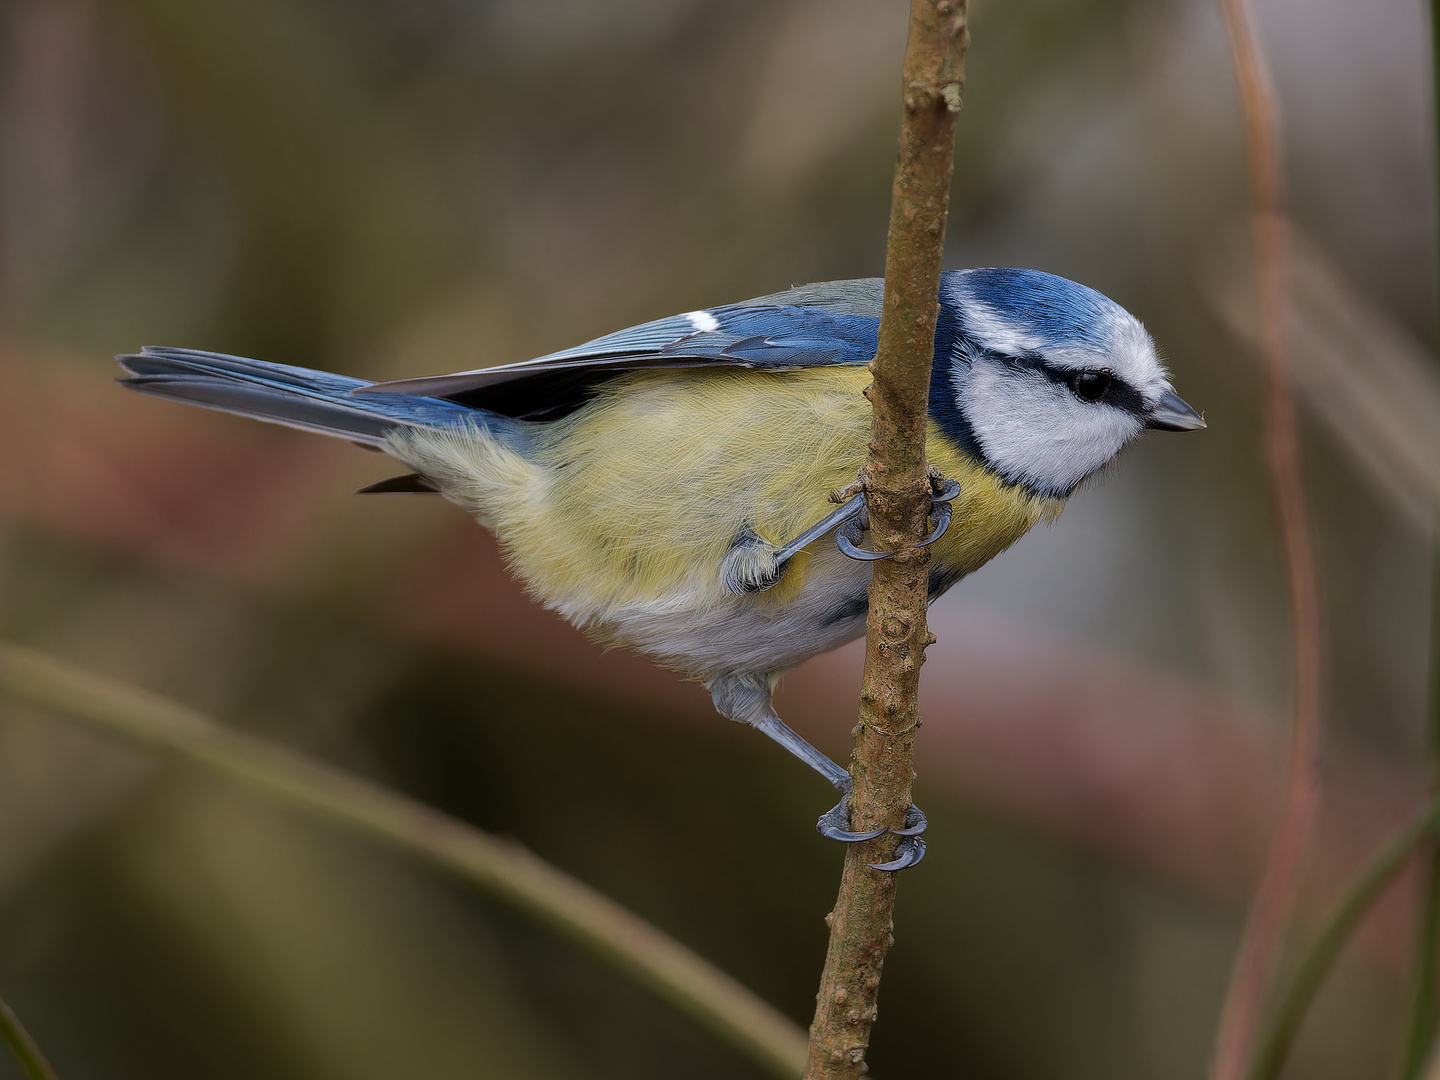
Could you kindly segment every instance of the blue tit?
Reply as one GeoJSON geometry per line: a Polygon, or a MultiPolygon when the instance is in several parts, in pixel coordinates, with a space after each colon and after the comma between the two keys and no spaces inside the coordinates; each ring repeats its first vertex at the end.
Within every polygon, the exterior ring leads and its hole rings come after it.
{"type": "MultiPolygon", "coordinates": [[[[154,346],[119,358],[131,389],[345,439],[384,451],[411,471],[362,491],[437,491],[494,531],[514,571],[540,600],[600,641],[629,647],[706,685],[720,714],[759,729],[819,772],[841,792],[841,804],[820,819],[821,832],[846,841],[875,835],[847,831],[848,773],[786,727],[772,707],[772,690],[788,668],[864,635],[871,570],[823,536],[850,513],[835,510],[829,495],[853,483],[866,455],[872,409],[862,395],[876,347],[883,282],[868,279],[820,284],[646,323],[538,359],[455,374],[380,383],[214,353],[154,346]]],[[[1206,426],[1198,413],[1176,395],[1148,334],[1136,318],[1100,293],[1057,276],[1026,269],[976,269],[942,274],[926,447],[930,463],[948,478],[948,531],[931,545],[931,601],[1059,511],[1073,491],[1146,429],[1191,430],[1206,426]]],[[[923,814],[908,820],[898,864],[911,865],[923,854],[923,814]]],[[[852,517],[841,526],[853,537],[861,522],[852,517]]]]}

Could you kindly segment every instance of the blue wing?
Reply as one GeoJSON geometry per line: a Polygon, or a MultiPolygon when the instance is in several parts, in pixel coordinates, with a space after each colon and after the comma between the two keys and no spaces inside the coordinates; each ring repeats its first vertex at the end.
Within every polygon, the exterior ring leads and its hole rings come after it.
{"type": "Polygon", "coordinates": [[[520,381],[536,386],[559,379],[581,379],[592,385],[601,378],[626,371],[719,365],[774,370],[869,363],[876,351],[881,295],[879,278],[807,286],[746,302],[673,316],[612,333],[579,346],[523,362],[453,374],[368,385],[358,393],[393,393],[434,397],[466,395],[520,381]]]}
{"type": "Polygon", "coordinates": [[[379,448],[396,426],[443,427],[459,423],[480,424],[505,439],[524,440],[524,430],[511,419],[543,419],[576,408],[594,384],[627,370],[723,365],[774,370],[867,363],[875,353],[881,298],[879,279],[806,286],[744,303],[675,316],[611,334],[575,348],[525,362],[460,374],[377,384],[324,372],[197,350],[155,347],[117,358],[129,377],[120,381],[134,390],[311,431],[334,435],[379,448]]]}

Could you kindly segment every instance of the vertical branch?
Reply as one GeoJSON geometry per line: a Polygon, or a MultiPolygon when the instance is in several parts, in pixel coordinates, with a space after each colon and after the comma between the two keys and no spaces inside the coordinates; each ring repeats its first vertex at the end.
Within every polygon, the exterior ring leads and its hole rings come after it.
{"type": "Polygon", "coordinates": [[[1253,230],[1262,357],[1267,385],[1264,415],[1264,450],[1278,526],[1293,635],[1292,679],[1293,709],[1288,770],[1280,821],[1271,845],[1267,864],[1251,907],[1222,1010],[1211,1080],[1241,1080],[1250,1058],[1269,974],[1296,891],[1297,873],[1319,799],[1318,763],[1323,645],[1316,567],[1307,522],[1295,407],[1286,365],[1288,256],[1276,97],[1258,41],[1248,0],[1219,0],[1227,29],[1244,115],[1253,209],[1253,230]]]}
{"type": "MultiPolygon", "coordinates": [[[[902,827],[910,803],[914,733],[919,724],[918,679],[925,648],[933,641],[926,622],[929,552],[914,545],[925,536],[930,506],[925,443],[940,277],[967,32],[967,0],[912,0],[903,78],[903,111],[888,238],[883,310],[869,396],[874,410],[869,454],[863,477],[875,545],[897,553],[875,564],[869,599],[865,670],[852,766],[851,821],[856,830],[902,827]]],[[[805,1080],[859,1077],[863,1074],[883,961],[891,942],[895,876],[870,866],[893,857],[896,837],[888,835],[848,846],[836,907],[828,918],[830,940],[811,1031],[805,1080]]]]}
{"type": "MultiPolygon", "coordinates": [[[[1431,842],[1419,908],[1398,1075],[1403,1080],[1416,1080],[1421,1074],[1440,1025],[1440,991],[1437,987],[1437,965],[1440,961],[1440,842],[1431,842]]],[[[1440,507],[1436,508],[1433,537],[1431,597],[1429,716],[1432,785],[1440,786],[1440,507]]],[[[1436,181],[1440,185],[1440,0],[1431,0],[1432,116],[1436,181]]],[[[1440,354],[1440,295],[1437,295],[1435,317],[1437,321],[1435,348],[1440,354]]],[[[1436,265],[1436,287],[1440,291],[1440,265],[1436,265]]],[[[1440,191],[1437,191],[1436,213],[1440,220],[1440,191]]],[[[1440,237],[1437,237],[1436,261],[1440,261],[1440,237]]]]}

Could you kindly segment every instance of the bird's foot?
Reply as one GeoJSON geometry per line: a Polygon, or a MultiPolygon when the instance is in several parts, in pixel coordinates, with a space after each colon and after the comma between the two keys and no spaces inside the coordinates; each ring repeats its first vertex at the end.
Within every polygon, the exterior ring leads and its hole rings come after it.
{"type": "Polygon", "coordinates": [[[837,804],[819,818],[816,825],[817,831],[828,838],[849,843],[874,839],[889,831],[884,827],[874,830],[859,832],[850,830],[849,823],[848,791],[837,804]]]}
{"type": "MultiPolygon", "coordinates": [[[[961,486],[957,481],[947,478],[932,466],[928,471],[928,478],[931,489],[931,507],[932,531],[918,542],[917,547],[925,547],[939,540],[948,530],[952,517],[951,503],[961,493],[961,486]]],[[[849,517],[836,528],[834,540],[841,552],[849,558],[861,561],[875,561],[890,557],[895,551],[874,551],[860,547],[861,536],[869,526],[868,508],[849,517]]],[[[864,503],[863,489],[853,499],[849,506],[864,503]]],[[[852,489],[846,488],[831,493],[832,499],[846,494],[852,489]]]]}
{"type": "Polygon", "coordinates": [[[874,839],[889,831],[901,837],[894,859],[884,863],[870,864],[872,868],[884,871],[898,871],[918,864],[925,855],[926,845],[920,834],[927,828],[928,822],[923,812],[913,805],[907,808],[905,827],[892,830],[884,828],[867,831],[850,830],[848,792],[836,805],[817,820],[817,831],[828,838],[850,843],[874,839]]]}
{"type": "Polygon", "coordinates": [[[922,860],[926,852],[926,844],[921,835],[928,826],[927,818],[918,807],[912,805],[907,808],[905,827],[891,831],[902,838],[897,846],[895,859],[887,862],[869,865],[874,869],[893,872],[915,866],[922,860]]]}

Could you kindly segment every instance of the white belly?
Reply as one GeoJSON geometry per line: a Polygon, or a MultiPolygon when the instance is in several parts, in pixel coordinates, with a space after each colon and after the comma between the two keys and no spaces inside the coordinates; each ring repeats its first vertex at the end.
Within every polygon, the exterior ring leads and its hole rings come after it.
{"type": "Polygon", "coordinates": [[[781,605],[765,592],[716,600],[713,586],[611,609],[598,616],[557,605],[558,610],[602,639],[642,652],[660,664],[705,679],[728,673],[767,673],[785,671],[807,659],[858,638],[865,633],[866,610],[864,602],[872,571],[870,565],[843,557],[828,541],[823,541],[805,572],[805,585],[792,600],[781,605]]]}

